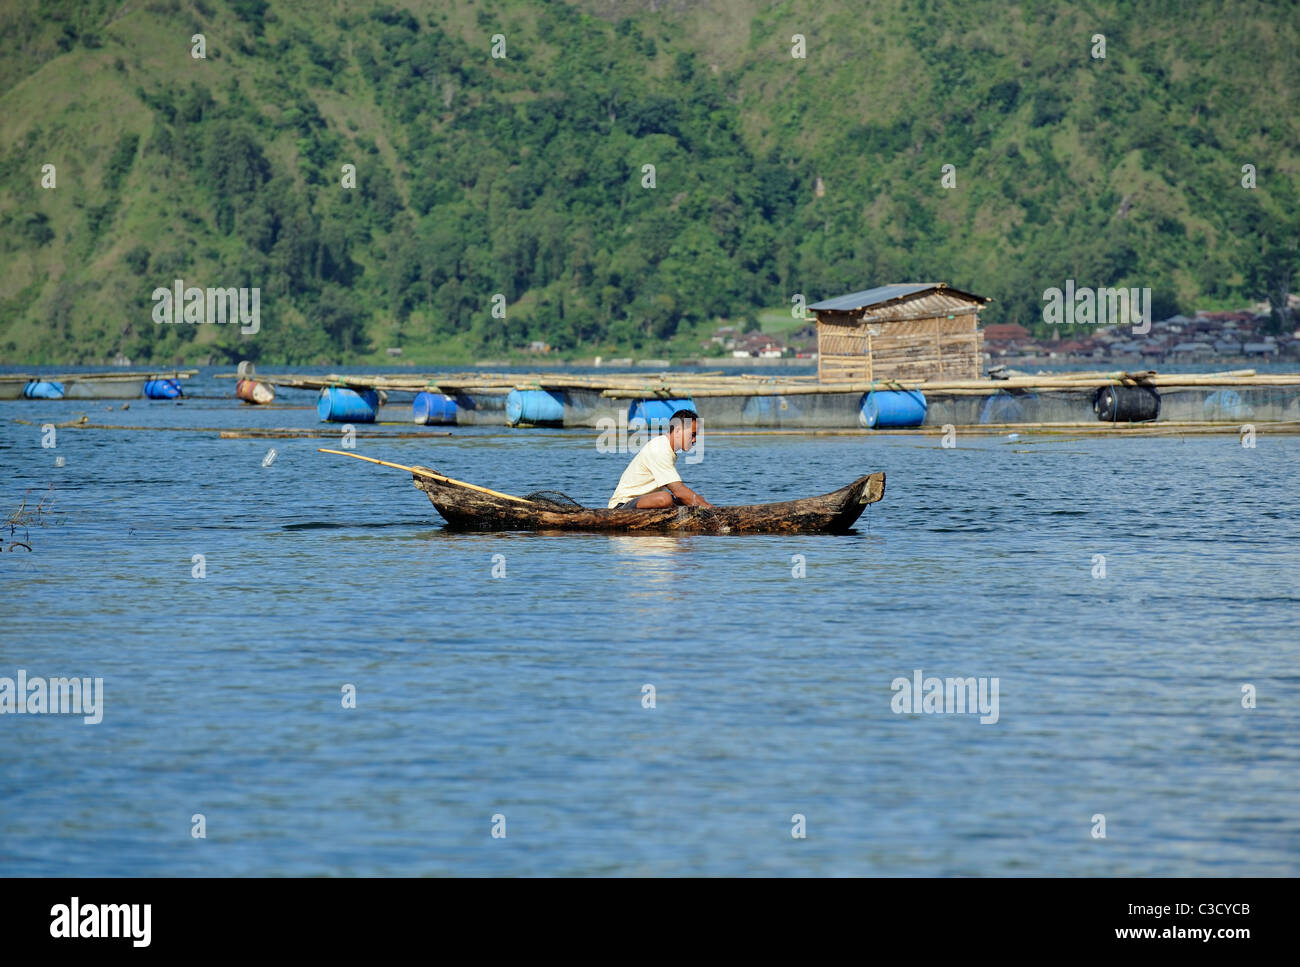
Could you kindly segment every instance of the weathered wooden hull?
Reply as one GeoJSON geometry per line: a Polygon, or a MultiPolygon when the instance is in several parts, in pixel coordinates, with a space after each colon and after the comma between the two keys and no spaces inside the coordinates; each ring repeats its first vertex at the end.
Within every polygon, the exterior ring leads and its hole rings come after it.
{"type": "Polygon", "coordinates": [[[678,506],[660,509],[603,509],[587,508],[565,511],[541,503],[519,500],[448,483],[445,479],[421,475],[420,467],[412,468],[414,485],[425,492],[440,515],[453,527],[482,530],[551,530],[700,533],[705,534],[846,532],[855,524],[867,504],[881,500],[885,487],[885,474],[881,471],[859,478],[847,486],[823,496],[774,503],[710,508],[678,506]]]}

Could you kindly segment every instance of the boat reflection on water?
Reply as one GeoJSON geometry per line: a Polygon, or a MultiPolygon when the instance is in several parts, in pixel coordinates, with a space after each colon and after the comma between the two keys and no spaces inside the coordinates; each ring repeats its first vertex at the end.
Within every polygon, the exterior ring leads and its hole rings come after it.
{"type": "Polygon", "coordinates": [[[653,604],[644,600],[633,608],[634,612],[644,607],[658,608],[666,596],[680,594],[683,556],[693,549],[696,542],[689,537],[658,534],[623,535],[607,534],[606,538],[612,551],[610,566],[624,590],[623,595],[629,602],[639,599],[653,599],[653,604]]]}
{"type": "Polygon", "coordinates": [[[664,558],[676,553],[690,550],[694,542],[687,537],[656,534],[607,534],[606,537],[612,548],[631,557],[654,558],[664,558]]]}

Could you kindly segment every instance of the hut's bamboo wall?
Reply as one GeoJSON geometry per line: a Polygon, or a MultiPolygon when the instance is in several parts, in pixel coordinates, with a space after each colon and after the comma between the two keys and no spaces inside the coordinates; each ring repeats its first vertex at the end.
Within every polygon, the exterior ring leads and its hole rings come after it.
{"type": "Polygon", "coordinates": [[[966,297],[940,290],[855,312],[820,312],[818,321],[819,377],[822,381],[853,379],[979,378],[982,371],[982,335],[978,327],[978,304],[966,297]]]}

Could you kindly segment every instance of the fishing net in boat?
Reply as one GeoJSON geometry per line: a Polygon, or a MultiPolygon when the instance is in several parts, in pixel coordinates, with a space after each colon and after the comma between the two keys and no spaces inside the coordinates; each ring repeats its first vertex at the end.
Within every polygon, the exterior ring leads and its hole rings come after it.
{"type": "Polygon", "coordinates": [[[525,496],[526,500],[547,505],[547,509],[566,511],[576,511],[586,509],[578,502],[563,492],[552,490],[539,490],[525,496]]]}

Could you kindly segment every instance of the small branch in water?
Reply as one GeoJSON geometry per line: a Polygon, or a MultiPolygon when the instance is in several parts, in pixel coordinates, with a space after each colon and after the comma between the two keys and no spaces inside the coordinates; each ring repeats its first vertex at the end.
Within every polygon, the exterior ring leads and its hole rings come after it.
{"type": "Polygon", "coordinates": [[[26,493],[18,508],[6,517],[1,526],[7,526],[10,531],[10,540],[7,549],[11,551],[21,546],[31,552],[29,525],[34,523],[40,526],[47,526],[48,522],[46,516],[54,501],[53,492],[54,488],[52,483],[49,489],[34,508],[27,510],[30,491],[26,493]],[[18,526],[24,526],[26,540],[20,541],[13,538],[18,526]]]}

